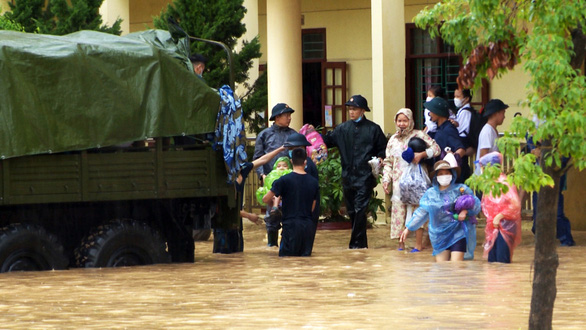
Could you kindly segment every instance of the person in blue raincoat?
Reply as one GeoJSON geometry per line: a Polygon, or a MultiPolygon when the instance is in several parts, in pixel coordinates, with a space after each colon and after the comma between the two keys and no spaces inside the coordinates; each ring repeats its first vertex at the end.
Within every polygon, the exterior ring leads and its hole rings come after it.
{"type": "Polygon", "coordinates": [[[409,233],[421,227],[429,217],[429,236],[437,262],[444,261],[463,261],[465,254],[469,254],[472,259],[476,241],[475,225],[468,218],[477,215],[481,209],[480,201],[467,185],[455,183],[457,176],[456,168],[445,160],[439,160],[434,166],[432,185],[421,198],[419,207],[408,221],[405,229],[401,235],[400,241],[405,241],[409,233]],[[455,201],[464,194],[472,195],[474,199],[474,206],[468,210],[463,210],[458,213],[454,211],[455,201]]]}

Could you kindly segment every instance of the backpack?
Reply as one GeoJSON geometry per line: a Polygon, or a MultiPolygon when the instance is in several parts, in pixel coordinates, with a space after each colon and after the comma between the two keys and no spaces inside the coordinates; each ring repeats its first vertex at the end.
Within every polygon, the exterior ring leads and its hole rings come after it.
{"type": "Polygon", "coordinates": [[[314,129],[309,129],[309,124],[305,124],[299,131],[299,133],[305,136],[307,140],[311,145],[306,147],[307,155],[311,158],[313,162],[317,165],[323,161],[327,158],[327,148],[320,134],[314,129]]]}
{"type": "Polygon", "coordinates": [[[463,141],[466,147],[472,147],[477,150],[479,139],[479,135],[483,127],[486,123],[486,118],[483,118],[482,114],[472,108],[466,108],[463,110],[467,110],[471,112],[470,126],[467,134],[463,141]]]}

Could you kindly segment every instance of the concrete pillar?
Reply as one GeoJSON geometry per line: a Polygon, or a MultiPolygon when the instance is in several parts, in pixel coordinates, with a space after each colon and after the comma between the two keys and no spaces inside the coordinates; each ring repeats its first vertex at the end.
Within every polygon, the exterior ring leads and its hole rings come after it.
{"type": "Polygon", "coordinates": [[[302,64],[301,31],[301,0],[269,0],[267,4],[267,53],[269,117],[271,108],[277,103],[286,103],[296,111],[292,116],[291,127],[297,130],[303,125],[302,64]]]}
{"type": "Polygon", "coordinates": [[[128,34],[130,31],[130,11],[129,0],[104,0],[101,7],[99,11],[102,17],[103,23],[109,26],[113,25],[113,24],[118,18],[122,19],[121,27],[122,35],[128,34]]]}
{"type": "Polygon", "coordinates": [[[373,120],[380,125],[385,133],[395,133],[394,116],[398,109],[405,107],[405,59],[406,53],[404,1],[371,0],[372,56],[373,98],[372,102],[373,108],[373,120]]]}
{"type": "MultiPolygon", "coordinates": [[[[373,121],[379,124],[385,133],[395,133],[394,116],[398,109],[405,107],[405,59],[406,53],[404,1],[396,0],[391,1],[385,0],[371,0],[372,57],[372,84],[373,98],[372,103],[373,121]]],[[[377,185],[377,192],[379,196],[385,196],[386,210],[391,207],[390,197],[383,192],[382,185],[377,185]]],[[[387,211],[386,218],[391,215],[387,211]]]]}
{"type": "MultiPolygon", "coordinates": [[[[259,19],[258,0],[244,0],[243,6],[248,10],[244,17],[242,21],[245,24],[246,30],[245,34],[242,36],[240,41],[238,45],[238,52],[242,47],[242,41],[250,41],[259,35],[259,19]]],[[[253,59],[253,65],[248,72],[249,77],[247,82],[251,87],[259,76],[259,59],[253,59]]],[[[243,96],[246,90],[243,86],[237,86],[237,94],[243,96]]]]}

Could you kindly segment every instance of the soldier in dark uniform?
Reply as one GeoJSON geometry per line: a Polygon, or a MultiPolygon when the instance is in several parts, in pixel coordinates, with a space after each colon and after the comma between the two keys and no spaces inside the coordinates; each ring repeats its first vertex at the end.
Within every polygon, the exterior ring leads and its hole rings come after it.
{"type": "MultiPolygon", "coordinates": [[[[271,116],[268,120],[275,121],[273,125],[265,129],[259,133],[256,140],[253,158],[255,160],[268,153],[284,145],[287,137],[296,131],[289,127],[291,120],[291,114],[295,111],[285,103],[279,103],[273,107],[271,116]]],[[[268,213],[266,218],[265,218],[268,246],[277,246],[278,240],[278,232],[280,225],[278,221],[271,221],[268,213]]],[[[258,167],[256,171],[262,181],[272,169],[275,161],[280,157],[289,155],[284,151],[262,166],[258,167]]]]}
{"type": "Polygon", "coordinates": [[[366,99],[360,95],[354,95],[344,104],[348,107],[350,119],[337,127],[323,138],[328,148],[338,147],[341,158],[344,196],[348,213],[352,223],[352,231],[349,245],[350,249],[368,248],[366,229],[366,213],[374,188],[377,183],[373,175],[368,161],[373,157],[379,157],[381,162],[384,157],[387,140],[380,126],[367,119],[364,115],[365,111],[370,111],[366,99]]]}

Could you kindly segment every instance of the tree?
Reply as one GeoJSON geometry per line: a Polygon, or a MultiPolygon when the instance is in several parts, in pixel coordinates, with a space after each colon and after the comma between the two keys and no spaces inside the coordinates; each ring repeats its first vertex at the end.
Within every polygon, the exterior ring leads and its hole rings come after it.
{"type": "Polygon", "coordinates": [[[249,131],[257,134],[266,128],[266,118],[254,114],[262,113],[267,109],[268,99],[268,90],[267,71],[262,72],[254,83],[242,97],[244,101],[242,104],[242,110],[244,118],[248,124],[249,131]]]}
{"type": "Polygon", "coordinates": [[[24,32],[36,32],[38,28],[37,25],[37,20],[46,20],[44,7],[45,5],[45,0],[19,0],[14,3],[9,2],[10,11],[7,11],[4,15],[5,18],[11,21],[16,22],[24,27],[24,32]]]}
{"type": "MultiPolygon", "coordinates": [[[[161,29],[167,29],[167,22],[169,17],[173,17],[189,35],[194,37],[218,41],[227,45],[232,51],[235,83],[243,84],[249,91],[243,101],[243,114],[250,127],[257,127],[261,124],[257,117],[255,122],[252,114],[266,109],[267,103],[262,101],[266,98],[266,76],[261,75],[253,86],[247,85],[248,71],[253,65],[252,60],[261,56],[258,36],[250,41],[244,41],[239,51],[235,50],[238,40],[246,31],[245,25],[241,22],[247,10],[243,5],[243,0],[176,0],[168,4],[154,20],[155,27],[161,29]]],[[[191,42],[191,53],[198,53],[204,55],[208,60],[204,76],[207,83],[213,87],[219,87],[229,82],[229,69],[226,63],[226,55],[219,47],[200,42],[191,42]]]]}
{"type": "Polygon", "coordinates": [[[120,35],[121,31],[120,27],[122,20],[118,19],[112,26],[103,25],[102,19],[99,13],[99,9],[104,0],[50,0],[46,6],[45,0],[16,0],[15,3],[9,3],[11,11],[5,13],[4,17],[17,23],[21,24],[24,28],[25,32],[37,32],[45,34],[59,35],[63,35],[82,30],[94,30],[113,34],[120,35]]]}
{"type": "MultiPolygon", "coordinates": [[[[586,166],[586,148],[584,130],[586,126],[586,84],[584,76],[586,1],[550,0],[546,1],[524,0],[445,0],[418,14],[415,20],[417,26],[428,29],[433,37],[440,35],[464,57],[465,64],[459,72],[458,82],[461,87],[479,86],[482,78],[495,79],[521,62],[530,79],[524,103],[542,123],[538,127],[528,118],[516,117],[505,137],[499,140],[499,148],[508,157],[514,159],[514,173],[509,176],[509,181],[528,191],[539,191],[536,227],[533,290],[529,323],[530,328],[551,328],[556,289],[556,274],[558,263],[555,240],[556,230],[556,213],[560,176],[573,166],[581,170],[586,166]],[[519,137],[524,137],[526,133],[541,143],[541,157],[538,166],[534,155],[530,154],[518,156],[516,152],[520,146],[519,137]],[[562,158],[570,158],[566,166],[562,166],[562,158]]],[[[499,171],[488,170],[481,176],[467,181],[471,186],[496,193],[504,187],[493,182],[499,171]]]]}
{"type": "Polygon", "coordinates": [[[2,16],[0,16],[0,30],[7,30],[20,31],[24,31],[24,27],[23,27],[19,24],[2,16]]]}

